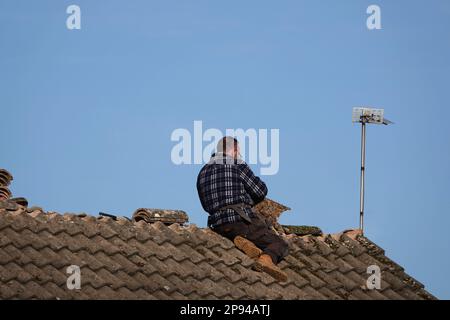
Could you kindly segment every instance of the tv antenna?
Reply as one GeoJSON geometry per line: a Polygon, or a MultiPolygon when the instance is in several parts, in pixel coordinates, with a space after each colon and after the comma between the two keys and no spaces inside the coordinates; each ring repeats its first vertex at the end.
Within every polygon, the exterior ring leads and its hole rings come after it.
{"type": "Polygon", "coordinates": [[[365,176],[365,160],[366,138],[366,124],[381,124],[388,125],[394,123],[384,118],[384,109],[377,109],[365,107],[354,107],[352,114],[352,123],[361,123],[361,163],[360,186],[360,217],[359,228],[363,234],[364,230],[364,198],[365,176]]]}

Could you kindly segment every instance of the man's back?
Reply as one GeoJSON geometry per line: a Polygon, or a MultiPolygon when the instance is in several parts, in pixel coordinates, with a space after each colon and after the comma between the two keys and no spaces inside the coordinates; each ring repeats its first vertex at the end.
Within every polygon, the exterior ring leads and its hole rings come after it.
{"type": "MultiPolygon", "coordinates": [[[[208,226],[214,227],[226,223],[232,223],[241,220],[240,216],[232,209],[219,210],[226,206],[236,204],[245,204],[249,207],[263,200],[267,194],[267,188],[264,182],[259,178],[255,176],[247,164],[240,160],[235,160],[224,154],[218,152],[201,170],[197,179],[197,188],[200,200],[203,207],[210,215],[208,218],[208,226]]],[[[253,215],[250,208],[244,208],[247,215],[251,216],[253,215]]]]}

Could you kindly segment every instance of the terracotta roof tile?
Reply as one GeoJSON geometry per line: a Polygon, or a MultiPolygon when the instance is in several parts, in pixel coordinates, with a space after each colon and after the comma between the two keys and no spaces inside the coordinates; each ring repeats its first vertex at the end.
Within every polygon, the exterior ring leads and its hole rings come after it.
{"type": "Polygon", "coordinates": [[[394,276],[391,272],[387,271],[384,271],[382,274],[384,280],[388,282],[391,285],[392,289],[398,291],[406,287],[407,286],[405,282],[400,278],[396,276],[394,276]]]}
{"type": "MultiPolygon", "coordinates": [[[[66,285],[67,278],[67,274],[63,272],[64,270],[58,268],[58,269],[51,265],[48,265],[42,268],[45,272],[45,274],[49,277],[44,280],[44,279],[39,278],[40,274],[37,274],[38,278],[39,279],[45,283],[51,282],[52,283],[56,285],[61,287],[66,285]]],[[[36,279],[36,275],[34,272],[29,275],[33,278],[31,279],[36,279]]],[[[39,283],[39,281],[35,282],[39,283]]]]}
{"type": "Polygon", "coordinates": [[[319,292],[329,300],[342,300],[343,298],[337,293],[337,289],[332,290],[327,287],[322,287],[324,288],[319,289],[319,292]]]}
{"type": "Polygon", "coordinates": [[[383,293],[384,296],[391,300],[405,300],[405,297],[402,296],[397,293],[394,290],[390,289],[386,289],[388,290],[384,290],[383,293]]]}
{"type": "Polygon", "coordinates": [[[368,264],[362,261],[354,256],[350,254],[347,254],[347,255],[340,257],[339,260],[342,261],[342,269],[346,267],[350,270],[344,272],[354,271],[352,270],[354,270],[359,273],[366,273],[368,264]]]}
{"type": "Polygon", "coordinates": [[[324,282],[326,283],[326,287],[331,290],[335,290],[343,287],[342,283],[337,280],[333,275],[334,274],[324,272],[321,270],[319,270],[316,274],[318,278],[319,278],[324,282]]]}
{"type": "Polygon", "coordinates": [[[375,289],[370,290],[364,289],[366,290],[363,290],[365,294],[369,296],[371,300],[387,300],[389,299],[388,296],[385,295],[384,292],[380,292],[379,290],[375,290],[375,289]]]}
{"type": "Polygon", "coordinates": [[[326,300],[327,298],[327,297],[319,291],[312,288],[312,287],[308,285],[304,287],[303,290],[305,292],[305,296],[301,298],[304,299],[309,299],[326,300]]]}
{"type": "Polygon", "coordinates": [[[324,257],[319,254],[313,254],[310,258],[318,264],[319,266],[318,270],[323,270],[326,272],[330,272],[335,270],[338,269],[338,266],[337,266],[330,261],[325,258],[326,256],[324,257]]]}
{"type": "Polygon", "coordinates": [[[346,292],[346,296],[345,299],[354,300],[372,300],[373,298],[367,294],[367,293],[362,290],[359,288],[349,292],[346,292]]]}
{"type": "Polygon", "coordinates": [[[305,266],[308,270],[315,271],[319,270],[321,269],[321,265],[316,262],[309,257],[309,256],[305,254],[300,250],[292,253],[291,254],[295,259],[301,263],[300,266],[305,266]]]}
{"type": "MultiPolygon", "coordinates": [[[[14,261],[14,258],[9,255],[4,249],[0,250],[0,265],[5,265],[12,261],[14,261]]],[[[6,246],[1,246],[4,247],[6,246]]]]}

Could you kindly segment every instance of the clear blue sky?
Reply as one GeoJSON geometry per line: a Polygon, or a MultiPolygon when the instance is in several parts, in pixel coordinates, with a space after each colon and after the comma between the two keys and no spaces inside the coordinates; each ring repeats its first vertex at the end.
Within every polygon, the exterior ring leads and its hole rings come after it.
{"type": "Polygon", "coordinates": [[[387,117],[396,123],[390,127],[372,126],[368,128],[366,222],[366,234],[439,298],[450,298],[450,238],[447,234],[450,226],[450,112],[448,107],[450,87],[450,4],[448,0],[416,1],[317,1],[201,1],[141,1],[109,0],[37,1],[1,0],[0,5],[0,166],[11,171],[15,179],[11,187],[14,195],[28,197],[30,204],[60,212],[85,212],[95,215],[100,211],[130,216],[137,207],[175,208],[187,211],[193,223],[205,227],[206,217],[197,198],[195,183],[200,165],[175,166],[170,160],[172,130],[179,128],[192,129],[194,120],[202,120],[205,128],[280,128],[280,169],[277,175],[263,177],[269,186],[269,196],[293,208],[281,219],[284,224],[318,225],[326,232],[337,232],[358,226],[360,127],[351,123],[352,106],[368,105],[385,109],[387,117]],[[66,9],[71,3],[81,6],[82,29],[69,31],[66,27],[66,9]],[[382,30],[368,31],[366,9],[371,3],[381,6],[382,30]]]}

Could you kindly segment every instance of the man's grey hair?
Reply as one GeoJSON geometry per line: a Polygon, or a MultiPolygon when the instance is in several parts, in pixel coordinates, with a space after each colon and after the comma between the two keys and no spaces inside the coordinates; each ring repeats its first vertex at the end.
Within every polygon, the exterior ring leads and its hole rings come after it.
{"type": "Polygon", "coordinates": [[[219,153],[227,153],[227,151],[237,147],[238,145],[238,140],[235,138],[230,136],[226,136],[219,140],[219,141],[217,145],[217,149],[216,152],[219,153]]]}

